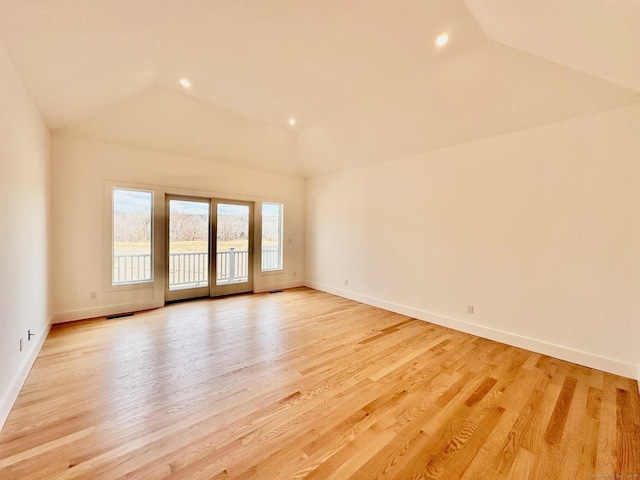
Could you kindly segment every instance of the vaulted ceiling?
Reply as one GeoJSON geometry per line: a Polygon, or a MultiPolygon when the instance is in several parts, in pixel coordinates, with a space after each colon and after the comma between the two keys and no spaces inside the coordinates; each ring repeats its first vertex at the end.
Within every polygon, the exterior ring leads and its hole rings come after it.
{"type": "Polygon", "coordinates": [[[50,129],[98,139],[295,176],[312,176],[410,155],[555,122],[640,101],[640,2],[634,0],[395,0],[73,0],[0,0],[0,36],[50,129]],[[447,33],[450,41],[441,48],[434,44],[439,33],[447,33]],[[192,86],[187,90],[178,83],[188,77],[192,86]],[[287,124],[291,117],[298,119],[295,128],[287,124]]]}

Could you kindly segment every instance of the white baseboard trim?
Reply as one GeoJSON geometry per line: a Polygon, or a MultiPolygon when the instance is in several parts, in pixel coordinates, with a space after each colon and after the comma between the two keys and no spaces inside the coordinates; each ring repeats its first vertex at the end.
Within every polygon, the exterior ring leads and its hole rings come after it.
{"type": "MultiPolygon", "coordinates": [[[[59,312],[53,313],[53,324],[64,323],[79,320],[102,317],[110,315],[154,309],[164,306],[164,303],[155,303],[147,301],[148,302],[142,302],[100,306],[59,312]]],[[[256,289],[254,293],[262,293],[277,290],[300,287],[304,286],[304,282],[299,281],[283,282],[262,286],[256,289]]]]}
{"type": "Polygon", "coordinates": [[[53,324],[62,323],[78,320],[101,317],[118,314],[152,309],[161,307],[165,304],[155,304],[152,302],[138,302],[132,303],[111,305],[57,312],[53,314],[53,324]]]}
{"type": "Polygon", "coordinates": [[[305,286],[304,282],[298,281],[292,281],[288,282],[282,282],[273,284],[265,285],[255,289],[253,293],[262,293],[274,291],[300,287],[305,286]]]}
{"type": "Polygon", "coordinates": [[[568,347],[483,326],[464,321],[442,316],[425,311],[333,287],[315,282],[306,281],[305,285],[311,288],[401,314],[473,335],[503,343],[578,364],[629,378],[636,378],[640,383],[640,366],[639,366],[568,347]]]}
{"type": "Polygon", "coordinates": [[[29,374],[32,367],[46,339],[51,328],[51,318],[43,332],[37,336],[37,340],[28,352],[22,364],[12,380],[4,396],[0,400],[0,431],[1,431],[29,374]]]}

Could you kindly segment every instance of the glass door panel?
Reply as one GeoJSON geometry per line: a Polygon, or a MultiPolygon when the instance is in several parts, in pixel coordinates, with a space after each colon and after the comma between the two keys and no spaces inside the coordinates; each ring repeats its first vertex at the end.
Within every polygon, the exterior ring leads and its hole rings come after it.
{"type": "Polygon", "coordinates": [[[214,267],[215,271],[215,287],[212,295],[222,295],[252,291],[252,272],[253,266],[252,245],[252,226],[253,204],[245,202],[215,201],[215,217],[214,226],[216,234],[214,267]]]}
{"type": "Polygon", "coordinates": [[[189,197],[169,196],[167,200],[168,222],[168,255],[167,259],[168,267],[168,276],[166,296],[167,301],[206,296],[210,295],[210,233],[211,229],[210,200],[189,197]]]}

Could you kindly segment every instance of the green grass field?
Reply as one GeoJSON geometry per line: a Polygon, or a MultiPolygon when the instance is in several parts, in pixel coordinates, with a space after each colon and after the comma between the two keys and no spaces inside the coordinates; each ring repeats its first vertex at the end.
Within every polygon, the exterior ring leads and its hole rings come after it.
{"type": "MultiPolygon", "coordinates": [[[[149,252],[150,242],[114,242],[114,254],[143,254],[149,252]]],[[[208,244],[204,241],[180,241],[171,243],[171,251],[175,253],[180,252],[204,252],[208,250],[208,244]]],[[[228,251],[229,247],[233,247],[238,251],[247,250],[247,240],[239,240],[237,241],[219,242],[218,247],[218,251],[228,251]]],[[[277,246],[277,242],[265,242],[265,246],[277,246]]]]}

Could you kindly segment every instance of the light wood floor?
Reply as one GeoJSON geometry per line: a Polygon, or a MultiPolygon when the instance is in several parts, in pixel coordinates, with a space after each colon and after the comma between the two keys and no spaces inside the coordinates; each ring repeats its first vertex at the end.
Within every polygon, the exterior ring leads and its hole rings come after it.
{"type": "Polygon", "coordinates": [[[0,436],[0,479],[106,478],[259,479],[301,478],[312,479],[537,479],[640,478],[640,401],[634,381],[451,330],[308,289],[295,289],[276,294],[253,295],[183,303],[117,320],[94,320],[54,326],[0,436]]]}

